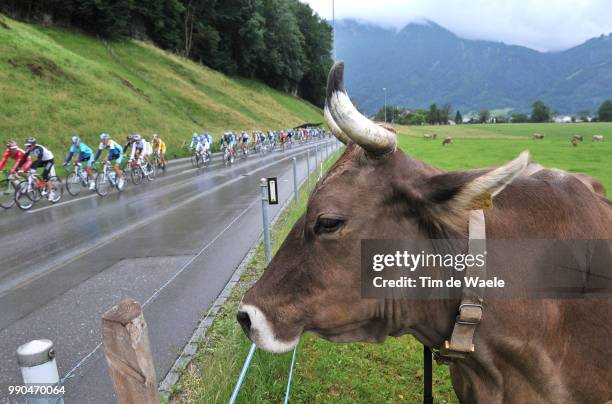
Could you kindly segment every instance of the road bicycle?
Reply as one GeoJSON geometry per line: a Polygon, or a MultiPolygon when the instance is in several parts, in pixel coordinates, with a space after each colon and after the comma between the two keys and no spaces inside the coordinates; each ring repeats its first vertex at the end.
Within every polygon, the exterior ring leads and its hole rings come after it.
{"type": "Polygon", "coordinates": [[[151,162],[158,168],[164,171],[165,171],[166,167],[166,164],[162,162],[161,156],[156,152],[153,152],[151,155],[151,162]]]}
{"type": "Polygon", "coordinates": [[[139,185],[145,178],[149,181],[152,181],[155,177],[155,165],[148,162],[144,162],[142,158],[138,158],[137,160],[132,160],[130,163],[130,176],[134,185],[139,185]]]}
{"type": "Polygon", "coordinates": [[[111,162],[106,161],[103,166],[102,171],[98,173],[95,179],[95,190],[102,198],[108,194],[111,187],[115,187],[117,191],[122,192],[124,188],[125,184],[125,177],[117,178],[111,162]]]}
{"type": "Polygon", "coordinates": [[[229,146],[225,145],[223,147],[223,161],[225,166],[230,165],[232,165],[234,161],[234,156],[229,146]]]}
{"type": "MultiPolygon", "coordinates": [[[[29,209],[44,196],[48,196],[49,194],[46,183],[43,179],[39,178],[38,173],[34,170],[30,170],[27,174],[27,178],[21,181],[20,182],[15,191],[15,202],[18,207],[23,210],[27,210],[29,209]]],[[[63,188],[61,179],[57,176],[53,176],[48,179],[51,184],[51,193],[52,197],[48,198],[50,203],[55,204],[61,200],[63,193],[63,188]]]]}
{"type": "Polygon", "coordinates": [[[5,209],[9,209],[15,205],[15,190],[19,183],[19,179],[15,174],[11,174],[4,171],[3,172],[6,178],[0,181],[0,207],[5,209]]]}
{"type": "Polygon", "coordinates": [[[207,152],[202,153],[194,149],[191,159],[192,166],[196,168],[200,168],[204,167],[207,168],[209,164],[211,159],[211,155],[210,150],[205,151],[207,152]]]}
{"type": "MultiPolygon", "coordinates": [[[[81,163],[74,163],[74,170],[70,171],[67,175],[65,181],[65,185],[67,190],[69,194],[73,196],[77,196],[81,192],[83,188],[87,189],[90,185],[90,180],[87,171],[83,167],[81,163]]],[[[94,177],[93,182],[95,179],[95,175],[94,177]]]]}
{"type": "Polygon", "coordinates": [[[247,158],[248,155],[249,145],[245,143],[243,143],[241,144],[240,157],[243,159],[247,158]]]}

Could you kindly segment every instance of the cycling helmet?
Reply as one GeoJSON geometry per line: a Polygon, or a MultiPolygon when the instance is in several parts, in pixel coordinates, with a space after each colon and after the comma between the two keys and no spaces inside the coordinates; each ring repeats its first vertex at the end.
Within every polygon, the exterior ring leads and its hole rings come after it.
{"type": "Polygon", "coordinates": [[[138,141],[142,140],[142,136],[139,134],[134,134],[136,135],[132,135],[132,139],[135,141],[138,141]]]}
{"type": "Polygon", "coordinates": [[[28,138],[27,138],[24,144],[29,147],[29,146],[34,145],[37,143],[36,138],[32,137],[28,138]]]}
{"type": "Polygon", "coordinates": [[[80,137],[76,136],[73,136],[71,139],[73,144],[75,144],[79,142],[80,142],[80,137]]]}
{"type": "Polygon", "coordinates": [[[152,139],[157,139],[159,137],[158,134],[153,134],[152,137],[152,139]]]}
{"type": "Polygon", "coordinates": [[[107,133],[102,133],[100,136],[100,140],[103,141],[109,140],[110,139],[110,135],[107,133]]]}
{"type": "Polygon", "coordinates": [[[193,133],[192,138],[193,139],[197,139],[199,137],[197,133],[193,133]]]}
{"type": "Polygon", "coordinates": [[[11,140],[10,140],[6,142],[6,145],[7,149],[13,149],[17,148],[17,143],[15,141],[11,140]]]}

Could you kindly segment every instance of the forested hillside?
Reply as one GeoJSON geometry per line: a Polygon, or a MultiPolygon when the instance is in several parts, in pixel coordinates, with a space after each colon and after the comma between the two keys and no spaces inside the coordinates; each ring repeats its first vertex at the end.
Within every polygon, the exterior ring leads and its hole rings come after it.
{"type": "Polygon", "coordinates": [[[48,28],[17,22],[0,14],[0,142],[13,137],[21,143],[27,136],[35,136],[58,153],[66,149],[71,135],[80,135],[90,144],[97,144],[99,134],[104,131],[123,140],[128,133],[160,134],[174,151],[196,131],[207,130],[217,138],[223,130],[244,130],[288,127],[306,122],[323,122],[321,110],[309,103],[271,88],[257,81],[230,77],[199,64],[139,41],[131,40],[103,41],[90,36],[55,28],[48,28]]]}
{"type": "Polygon", "coordinates": [[[258,79],[277,89],[302,97],[322,107],[326,76],[332,62],[330,55],[332,40],[331,27],[324,21],[307,5],[296,0],[73,0],[0,0],[0,11],[15,19],[52,25],[79,29],[102,38],[113,39],[126,37],[153,41],[157,46],[200,62],[227,74],[258,79]]]}

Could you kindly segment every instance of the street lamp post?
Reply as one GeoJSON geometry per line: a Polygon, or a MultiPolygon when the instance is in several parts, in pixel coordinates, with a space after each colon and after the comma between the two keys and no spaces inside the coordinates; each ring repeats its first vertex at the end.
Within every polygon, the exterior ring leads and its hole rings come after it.
{"type": "Polygon", "coordinates": [[[384,94],[384,121],[386,124],[387,120],[387,89],[385,88],[383,88],[384,94]]]}

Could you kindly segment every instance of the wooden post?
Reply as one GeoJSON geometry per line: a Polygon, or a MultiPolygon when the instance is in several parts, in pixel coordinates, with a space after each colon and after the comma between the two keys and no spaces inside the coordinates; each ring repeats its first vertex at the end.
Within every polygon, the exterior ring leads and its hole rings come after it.
{"type": "Polygon", "coordinates": [[[103,314],[102,319],[102,331],[105,355],[112,380],[118,403],[153,403],[158,404],[160,400],[157,385],[157,379],[150,348],[150,343],[148,335],[148,328],[143,316],[142,309],[139,303],[132,299],[126,299],[103,314]]]}

